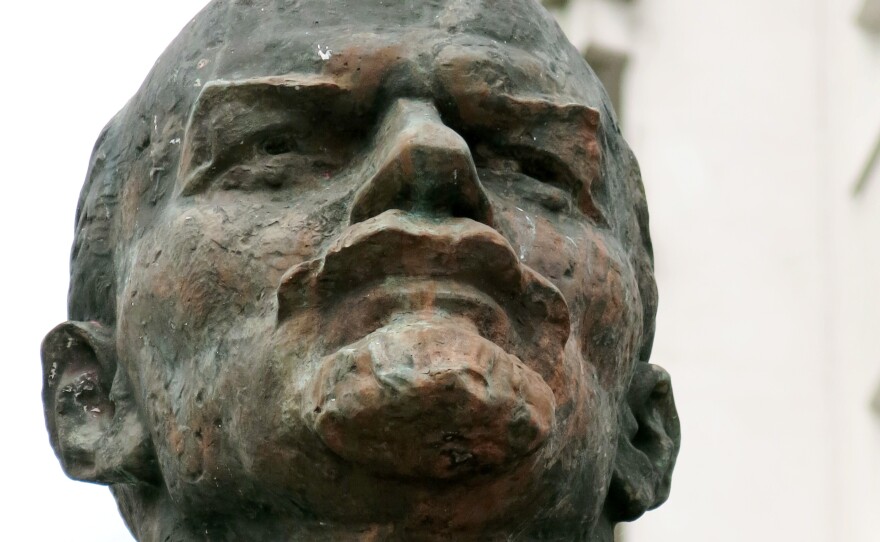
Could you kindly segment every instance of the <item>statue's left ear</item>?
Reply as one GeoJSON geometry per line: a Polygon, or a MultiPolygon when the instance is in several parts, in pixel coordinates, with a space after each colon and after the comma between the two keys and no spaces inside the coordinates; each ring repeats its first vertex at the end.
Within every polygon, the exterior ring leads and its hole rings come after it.
{"type": "Polygon", "coordinates": [[[52,445],[67,475],[76,480],[105,484],[154,483],[160,478],[151,442],[132,396],[129,382],[124,370],[117,370],[113,332],[96,322],[65,322],[49,332],[42,344],[44,414],[52,445]]]}
{"type": "Polygon", "coordinates": [[[605,508],[606,513],[612,522],[631,521],[641,516],[645,512],[661,505],[669,496],[672,473],[680,446],[680,426],[668,373],[659,366],[643,362],[637,362],[632,381],[620,418],[620,430],[614,470],[605,508]]]}

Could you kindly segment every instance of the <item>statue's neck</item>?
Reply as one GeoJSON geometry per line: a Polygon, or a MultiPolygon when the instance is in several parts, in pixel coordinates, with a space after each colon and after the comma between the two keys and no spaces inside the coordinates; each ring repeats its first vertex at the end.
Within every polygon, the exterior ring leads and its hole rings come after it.
{"type": "Polygon", "coordinates": [[[166,492],[158,490],[116,488],[114,492],[120,504],[120,509],[139,542],[207,542],[233,540],[243,542],[253,541],[304,542],[333,542],[341,540],[356,542],[399,541],[417,540],[427,542],[472,541],[489,542],[493,541],[604,542],[614,542],[614,526],[603,520],[586,533],[581,525],[546,524],[524,528],[520,525],[514,531],[501,527],[494,531],[481,530],[473,533],[441,531],[431,532],[430,527],[403,526],[392,524],[339,525],[312,519],[284,518],[268,515],[249,517],[215,516],[204,520],[183,517],[178,507],[174,505],[166,492]]]}

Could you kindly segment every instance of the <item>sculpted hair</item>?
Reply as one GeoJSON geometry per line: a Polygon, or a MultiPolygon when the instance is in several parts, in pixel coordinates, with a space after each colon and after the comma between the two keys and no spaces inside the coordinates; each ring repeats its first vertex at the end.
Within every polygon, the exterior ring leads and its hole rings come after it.
{"type": "MultiPolygon", "coordinates": [[[[116,324],[119,283],[126,280],[130,249],[152,223],[173,191],[186,120],[203,84],[218,76],[219,65],[224,64],[224,77],[240,75],[243,68],[229,58],[230,44],[255,31],[283,40],[294,23],[320,13],[334,18],[333,2],[274,0],[215,0],[193,19],[162,55],[136,96],[109,122],[96,142],[77,207],[68,302],[69,319],[80,321],[97,321],[110,327],[116,324]],[[260,14],[263,8],[274,15],[260,14]]],[[[591,105],[600,109],[601,174],[605,193],[599,196],[612,228],[629,256],[637,277],[643,312],[643,333],[638,359],[648,361],[653,340],[657,300],[646,197],[636,159],[623,139],[608,98],[595,75],[547,13],[530,0],[516,0],[541,16],[530,18],[531,26],[524,31],[507,0],[449,1],[425,0],[423,12],[443,2],[449,32],[475,32],[504,40],[516,38],[520,46],[536,51],[542,42],[561,52],[564,58],[552,63],[555,77],[581,89],[591,105]],[[491,27],[483,26],[490,18],[476,16],[481,10],[492,10],[491,27]]],[[[286,65],[250,66],[277,75],[291,70],[286,65]]],[[[383,9],[395,6],[389,0],[383,9]]]]}
{"type": "Polygon", "coordinates": [[[68,298],[68,315],[71,320],[96,321],[112,327],[116,322],[118,281],[123,280],[128,249],[150,225],[168,197],[174,183],[186,119],[201,90],[201,81],[211,78],[203,74],[202,55],[214,56],[222,41],[218,32],[228,7],[226,2],[212,2],[184,28],[158,60],[138,92],[106,126],[96,142],[76,211],[74,242],[71,257],[71,274],[68,298]]]}

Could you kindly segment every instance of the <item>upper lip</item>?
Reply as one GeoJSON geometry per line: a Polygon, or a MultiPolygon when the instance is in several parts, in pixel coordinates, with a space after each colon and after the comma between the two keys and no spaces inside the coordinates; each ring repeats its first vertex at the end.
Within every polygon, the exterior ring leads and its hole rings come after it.
{"type": "MultiPolygon", "coordinates": [[[[354,224],[341,234],[322,257],[296,265],[285,274],[278,289],[278,322],[282,322],[300,311],[332,305],[354,290],[393,277],[440,279],[464,283],[488,294],[512,316],[511,323],[516,327],[541,327],[552,330],[552,335],[564,345],[569,333],[569,311],[562,294],[552,283],[519,261],[513,249],[500,233],[486,225],[467,218],[445,218],[441,220],[428,220],[400,210],[389,210],[373,218],[354,224]]],[[[536,333],[533,329],[527,330],[527,336],[536,333]]]]}

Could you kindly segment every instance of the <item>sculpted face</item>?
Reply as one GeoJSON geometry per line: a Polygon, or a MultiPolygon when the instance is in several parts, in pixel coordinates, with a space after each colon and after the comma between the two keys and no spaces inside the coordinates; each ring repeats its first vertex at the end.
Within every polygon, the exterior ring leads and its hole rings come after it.
{"type": "Polygon", "coordinates": [[[208,21],[222,12],[241,29],[253,24],[264,30],[193,47],[196,79],[148,80],[140,104],[173,104],[146,116],[146,143],[129,136],[141,154],[117,191],[114,321],[65,324],[45,342],[47,423],[60,458],[71,476],[112,484],[122,510],[139,540],[194,538],[198,533],[257,540],[437,538],[607,540],[614,522],[635,517],[664,500],[678,443],[677,424],[666,375],[638,358],[650,348],[654,301],[653,280],[633,255],[643,252],[631,179],[639,174],[608,116],[604,95],[585,66],[565,63],[572,55],[541,11],[515,2],[512,14],[490,14],[455,3],[429,2],[402,15],[400,7],[303,3],[281,32],[257,9],[291,10],[257,3],[211,5],[199,18],[208,21]],[[498,38],[524,24],[523,44],[498,38]],[[627,472],[640,467],[655,472],[647,482],[627,472]]]}

